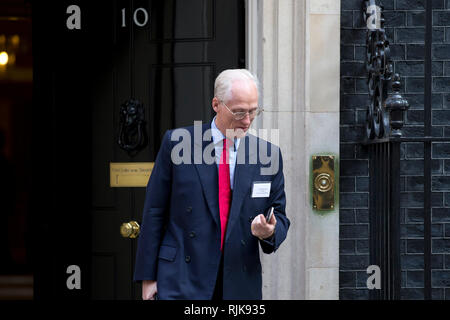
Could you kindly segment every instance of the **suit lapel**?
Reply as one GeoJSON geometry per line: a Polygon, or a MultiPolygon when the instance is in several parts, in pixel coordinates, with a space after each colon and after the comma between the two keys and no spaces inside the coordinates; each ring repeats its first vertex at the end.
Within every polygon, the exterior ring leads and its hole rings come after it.
{"type": "MultiPolygon", "coordinates": [[[[239,147],[234,175],[234,182],[232,202],[229,215],[227,230],[226,241],[228,239],[230,232],[239,217],[243,202],[251,187],[254,175],[259,166],[250,161],[257,158],[257,151],[256,144],[250,143],[251,147],[249,149],[249,133],[241,142],[239,147]]],[[[206,164],[203,159],[201,164],[195,164],[202,186],[203,192],[211,214],[218,228],[220,229],[220,218],[218,196],[218,170],[215,161],[211,164],[206,164]]],[[[205,137],[206,141],[202,141],[201,149],[203,153],[208,146],[213,143],[211,135],[205,135],[205,131],[211,128],[209,123],[208,123],[203,125],[202,130],[202,137],[205,137]]],[[[200,144],[200,139],[194,140],[194,143],[200,144]]],[[[192,151],[192,160],[194,160],[194,147],[192,151]]],[[[250,135],[250,137],[256,141],[256,137],[250,135]]],[[[214,152],[214,148],[212,148],[211,152],[214,152]]],[[[206,153],[210,151],[208,149],[206,153]]]]}
{"type": "MultiPolygon", "coordinates": [[[[220,230],[220,219],[218,197],[218,172],[216,163],[209,164],[205,163],[202,157],[202,164],[197,164],[194,163],[199,175],[202,186],[203,192],[207,203],[213,218],[220,230]]],[[[205,149],[209,144],[213,143],[211,135],[205,137],[209,138],[205,142],[203,139],[206,130],[210,129],[210,123],[205,123],[202,128],[202,140],[198,139],[194,139],[194,145],[201,142],[202,146],[201,145],[202,156],[205,149]]],[[[194,160],[195,145],[192,151],[192,160],[194,160]]],[[[211,150],[214,152],[214,149],[211,150]]]]}
{"type": "MultiPolygon", "coordinates": [[[[256,159],[256,145],[250,144],[253,147],[249,148],[249,134],[247,134],[240,145],[238,151],[238,155],[234,175],[234,183],[232,203],[228,220],[226,240],[228,240],[229,236],[234,225],[239,218],[241,209],[243,202],[251,188],[255,171],[260,167],[256,164],[251,164],[249,159],[256,159]],[[241,160],[245,158],[245,162],[241,160]]],[[[251,139],[256,139],[253,135],[251,139]]]]}

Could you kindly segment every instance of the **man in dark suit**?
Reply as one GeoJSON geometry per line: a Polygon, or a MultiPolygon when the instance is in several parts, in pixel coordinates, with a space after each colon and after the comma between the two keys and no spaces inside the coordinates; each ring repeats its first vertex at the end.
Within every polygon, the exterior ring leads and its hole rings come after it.
{"type": "Polygon", "coordinates": [[[274,252],[285,239],[290,223],[285,213],[285,196],[281,154],[278,147],[247,133],[254,118],[262,111],[258,106],[258,80],[246,70],[225,70],[216,79],[212,107],[217,114],[211,123],[168,131],[164,136],[148,185],[138,246],[134,279],[142,282],[142,296],[144,300],[155,299],[262,299],[262,281],[259,245],[265,254],[274,252]],[[267,222],[263,214],[270,207],[274,208],[272,217],[267,222]]]}

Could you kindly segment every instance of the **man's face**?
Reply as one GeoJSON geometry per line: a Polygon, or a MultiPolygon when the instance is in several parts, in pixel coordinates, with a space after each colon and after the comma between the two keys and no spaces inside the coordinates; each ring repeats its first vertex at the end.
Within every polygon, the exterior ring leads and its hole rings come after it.
{"type": "Polygon", "coordinates": [[[258,94],[257,89],[253,81],[247,80],[235,80],[232,84],[232,98],[228,101],[221,101],[215,97],[212,102],[213,108],[217,114],[216,120],[216,124],[219,130],[225,135],[230,138],[236,137],[240,138],[244,136],[248,130],[254,118],[247,113],[244,118],[240,120],[236,120],[236,116],[231,113],[242,112],[249,112],[257,109],[258,105],[258,94]]]}

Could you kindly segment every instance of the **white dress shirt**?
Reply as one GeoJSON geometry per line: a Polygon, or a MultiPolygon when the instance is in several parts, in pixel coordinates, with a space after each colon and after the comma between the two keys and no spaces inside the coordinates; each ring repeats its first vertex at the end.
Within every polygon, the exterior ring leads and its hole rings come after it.
{"type": "MultiPolygon", "coordinates": [[[[215,158],[217,166],[219,166],[220,159],[223,149],[223,145],[222,140],[226,137],[222,133],[217,127],[215,123],[215,116],[211,123],[211,128],[213,141],[215,148],[215,158]]],[[[232,191],[233,189],[234,173],[236,164],[237,152],[239,145],[241,139],[235,137],[234,141],[234,145],[228,147],[229,153],[229,157],[230,179],[230,184],[232,191]]]]}

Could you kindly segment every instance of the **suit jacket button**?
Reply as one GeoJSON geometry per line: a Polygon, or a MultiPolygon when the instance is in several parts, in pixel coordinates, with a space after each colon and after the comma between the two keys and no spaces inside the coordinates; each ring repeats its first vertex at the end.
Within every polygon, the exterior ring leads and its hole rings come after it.
{"type": "Polygon", "coordinates": [[[246,272],[247,270],[246,266],[244,264],[243,269],[243,271],[246,272]]]}
{"type": "Polygon", "coordinates": [[[190,256],[186,256],[185,258],[185,262],[188,263],[190,263],[191,259],[191,257],[190,256]]]}
{"type": "Polygon", "coordinates": [[[241,242],[241,243],[244,247],[246,244],[245,240],[242,239],[241,242]]]}
{"type": "Polygon", "coordinates": [[[190,206],[186,208],[187,213],[188,212],[192,212],[192,207],[190,206]]]}
{"type": "Polygon", "coordinates": [[[189,235],[190,237],[191,238],[195,238],[196,234],[193,230],[192,233],[191,231],[189,235]]]}

